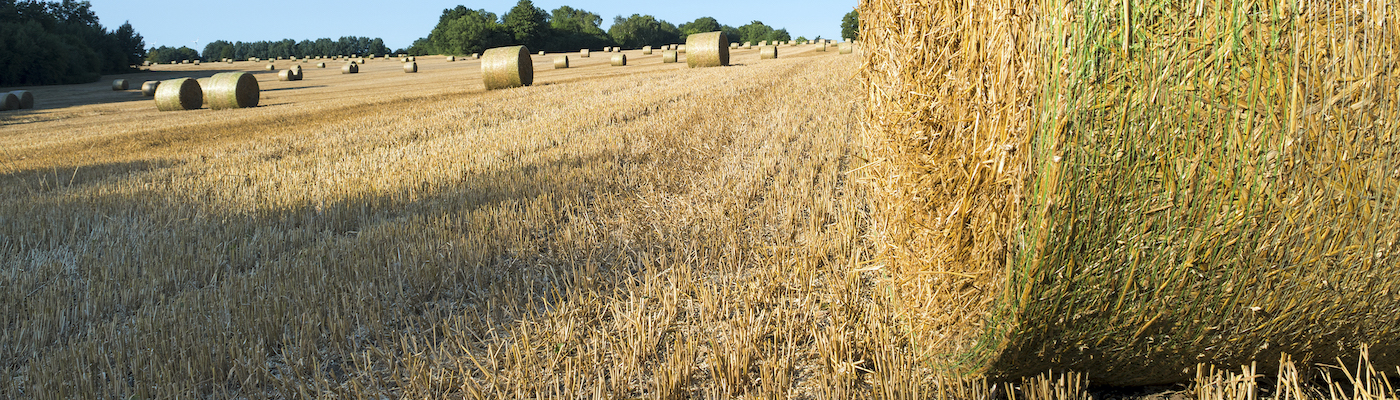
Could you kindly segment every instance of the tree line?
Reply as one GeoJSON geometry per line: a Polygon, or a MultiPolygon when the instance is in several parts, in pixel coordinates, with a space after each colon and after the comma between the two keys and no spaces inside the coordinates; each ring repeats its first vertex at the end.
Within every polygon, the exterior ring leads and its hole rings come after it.
{"type": "Polygon", "coordinates": [[[144,40],[128,22],[114,30],[109,30],[102,26],[88,1],[61,0],[56,2],[28,0],[0,0],[0,86],[87,83],[97,81],[102,74],[131,71],[145,57],[144,40]]]}
{"type": "MultiPolygon", "coordinates": [[[[233,42],[220,40],[208,43],[200,54],[196,54],[206,60],[215,60],[230,59],[243,60],[251,58],[270,59],[290,57],[303,58],[321,56],[361,56],[390,54],[391,51],[380,38],[357,37],[342,37],[337,40],[326,38],[296,41],[291,39],[284,39],[279,41],[233,42]]],[[[152,59],[153,62],[183,61],[179,57],[170,59],[152,59]]]]}
{"type": "MultiPolygon", "coordinates": [[[[573,51],[585,48],[597,49],[612,46],[635,48],[649,45],[654,46],[684,42],[688,35],[701,32],[723,31],[731,42],[785,41],[794,39],[786,29],[776,29],[759,21],[736,27],[721,24],[713,17],[702,17],[678,26],[650,15],[634,14],[628,17],[616,16],[608,30],[601,29],[602,17],[592,12],[565,6],[549,11],[534,6],[530,0],[521,0],[502,17],[483,9],[472,9],[462,6],[444,10],[437,24],[427,37],[419,39],[402,52],[415,55],[438,54],[455,54],[462,55],[480,52],[493,47],[524,44],[531,49],[554,52],[573,51]]],[[[807,40],[804,36],[796,40],[807,40]]]]}

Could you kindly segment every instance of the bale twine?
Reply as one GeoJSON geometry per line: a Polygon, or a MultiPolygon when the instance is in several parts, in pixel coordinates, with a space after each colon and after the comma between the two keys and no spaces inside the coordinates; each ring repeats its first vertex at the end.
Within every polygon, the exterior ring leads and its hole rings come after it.
{"type": "Polygon", "coordinates": [[[663,52],[663,63],[676,63],[678,58],[678,53],[673,50],[667,50],[663,52]]]}
{"type": "Polygon", "coordinates": [[[414,73],[418,72],[418,66],[416,62],[410,62],[403,65],[403,69],[405,73],[414,73]]]}
{"type": "Polygon", "coordinates": [[[327,65],[323,62],[319,62],[315,65],[319,68],[325,68],[326,66],[327,65]]]}
{"type": "Polygon", "coordinates": [[[178,78],[160,82],[155,90],[154,100],[159,111],[178,111],[199,109],[203,104],[204,95],[199,83],[192,79],[186,78],[178,78]]]}
{"type": "Polygon", "coordinates": [[[488,49],[483,56],[482,67],[483,81],[487,90],[510,88],[530,85],[533,80],[533,67],[528,48],[524,46],[510,46],[488,49]]]}
{"type": "Polygon", "coordinates": [[[581,49],[580,52],[580,58],[589,58],[590,56],[590,49],[581,49]]]}
{"type": "Polygon", "coordinates": [[[210,102],[208,106],[215,110],[256,107],[259,103],[260,97],[260,89],[257,79],[251,74],[244,72],[229,72],[216,74],[209,78],[208,85],[203,87],[210,102]]]}
{"type": "Polygon", "coordinates": [[[651,46],[647,45],[649,46],[643,46],[642,50],[641,50],[643,55],[651,55],[653,51],[651,46]]]}
{"type": "Polygon", "coordinates": [[[128,83],[126,79],[115,79],[112,84],[112,91],[121,91],[128,90],[128,83]]]}
{"type": "Polygon", "coordinates": [[[569,68],[569,61],[568,57],[564,55],[560,55],[555,57],[554,62],[554,69],[562,69],[569,68]]]}
{"type": "Polygon", "coordinates": [[[843,42],[838,45],[839,54],[853,54],[853,44],[849,42],[843,42]]]}
{"type": "Polygon", "coordinates": [[[6,111],[19,109],[20,101],[18,97],[12,92],[7,92],[0,95],[0,111],[6,111]]]}
{"type": "Polygon", "coordinates": [[[18,109],[30,109],[34,107],[34,95],[30,91],[24,90],[18,90],[10,92],[11,93],[18,97],[19,101],[18,109]]]}
{"type": "Polygon", "coordinates": [[[861,140],[868,145],[872,236],[889,279],[879,283],[905,311],[913,353],[933,355],[930,367],[991,377],[1000,381],[1056,370],[1077,370],[1104,386],[1135,386],[1191,382],[1198,363],[1234,367],[1258,362],[1258,375],[1275,375],[1282,354],[1292,355],[1300,370],[1315,362],[1354,364],[1361,344],[1369,344],[1369,363],[1386,370],[1400,364],[1400,256],[1400,218],[1395,217],[1400,158],[1357,156],[1395,153],[1389,140],[1399,134],[1400,92],[1395,90],[1394,63],[1375,60],[1400,44],[1393,32],[1394,14],[1342,2],[1257,6],[1219,0],[1196,6],[1131,9],[1132,22],[1102,17],[1100,7],[1043,7],[1041,2],[1024,0],[945,7],[911,7],[901,0],[868,0],[861,5],[862,87],[867,87],[861,140]],[[1154,23],[1188,16],[1192,22],[1154,23]]]}
{"type": "Polygon", "coordinates": [[[694,49],[694,53],[687,53],[686,61],[688,66],[692,68],[725,66],[729,65],[729,48],[724,44],[729,42],[726,34],[720,31],[688,35],[684,48],[694,49]]]}
{"type": "Polygon", "coordinates": [[[344,65],[341,69],[341,74],[355,74],[359,72],[359,66],[352,62],[351,62],[344,65]]]}
{"type": "Polygon", "coordinates": [[[777,44],[772,46],[764,46],[760,47],[759,51],[760,59],[774,59],[778,58],[778,48],[777,44]]]}

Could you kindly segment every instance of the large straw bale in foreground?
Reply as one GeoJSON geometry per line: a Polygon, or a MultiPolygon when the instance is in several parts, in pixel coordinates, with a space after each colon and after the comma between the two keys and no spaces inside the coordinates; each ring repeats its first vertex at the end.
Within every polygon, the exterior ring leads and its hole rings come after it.
{"type": "Polygon", "coordinates": [[[524,46],[509,46],[489,49],[485,51],[481,64],[483,79],[486,89],[491,90],[517,87],[530,85],[533,80],[533,71],[532,60],[529,54],[529,50],[524,46]]]}
{"type": "Polygon", "coordinates": [[[159,111],[171,111],[194,110],[202,107],[204,95],[199,83],[193,79],[185,78],[178,78],[161,82],[157,87],[154,100],[159,111]]]}
{"type": "Polygon", "coordinates": [[[868,92],[864,139],[872,158],[865,170],[872,182],[873,234],[882,252],[887,289],[899,297],[915,342],[943,368],[1003,378],[1078,369],[1099,385],[1137,385],[1188,381],[1196,364],[1275,366],[1281,352],[1319,362],[1354,359],[1359,343],[1369,343],[1372,363],[1388,371],[1400,362],[1400,198],[1399,95],[1394,58],[1376,57],[1400,49],[1399,18],[1381,2],[1285,2],[1241,3],[1213,0],[1133,5],[1094,1],[1047,3],[1017,0],[939,2],[866,0],[860,9],[868,92]]]}
{"type": "Polygon", "coordinates": [[[689,35],[685,47],[692,49],[687,54],[686,60],[689,67],[712,67],[729,65],[729,56],[728,37],[722,32],[716,31],[689,35]]]}
{"type": "Polygon", "coordinates": [[[228,72],[216,74],[210,77],[207,84],[202,88],[206,93],[210,108],[216,110],[257,107],[260,100],[260,87],[256,78],[251,74],[244,72],[228,72]]]}

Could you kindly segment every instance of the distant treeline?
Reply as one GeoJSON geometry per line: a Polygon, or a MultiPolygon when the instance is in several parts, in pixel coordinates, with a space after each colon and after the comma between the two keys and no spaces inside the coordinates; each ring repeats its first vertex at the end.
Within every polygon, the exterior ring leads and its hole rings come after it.
{"type": "Polygon", "coordinates": [[[524,44],[532,50],[541,50],[553,52],[574,51],[584,48],[598,49],[609,46],[636,48],[647,45],[656,46],[683,42],[689,34],[723,30],[731,42],[789,40],[793,39],[787,29],[775,29],[758,21],[737,27],[721,24],[713,17],[703,17],[677,26],[649,15],[616,16],[607,32],[599,28],[603,18],[591,12],[566,6],[549,11],[534,6],[530,0],[520,0],[517,5],[502,17],[485,10],[476,10],[460,6],[444,10],[437,25],[426,38],[419,39],[402,52],[415,55],[436,54],[469,54],[500,46],[524,44]]]}
{"type": "Polygon", "coordinates": [[[153,62],[162,63],[173,61],[183,61],[186,56],[190,59],[201,56],[206,61],[215,61],[227,58],[242,60],[251,58],[270,59],[285,57],[346,56],[385,55],[392,52],[380,38],[356,37],[341,37],[338,41],[327,38],[297,41],[286,39],[280,41],[232,42],[221,40],[208,43],[200,54],[187,53],[175,48],[168,56],[165,48],[153,50],[148,58],[153,62]]]}
{"type": "Polygon", "coordinates": [[[139,64],[145,55],[144,40],[128,22],[110,32],[100,24],[88,1],[64,0],[60,2],[0,0],[0,86],[83,83],[96,82],[102,74],[130,71],[132,65],[139,64]]]}

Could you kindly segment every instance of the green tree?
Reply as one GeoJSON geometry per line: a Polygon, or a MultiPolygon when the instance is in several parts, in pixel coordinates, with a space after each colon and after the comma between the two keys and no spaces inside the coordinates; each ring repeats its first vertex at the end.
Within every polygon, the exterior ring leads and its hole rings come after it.
{"type": "Polygon", "coordinates": [[[722,27],[717,20],[711,17],[702,17],[679,26],[680,34],[683,38],[693,34],[720,31],[722,31],[722,27]]]}
{"type": "Polygon", "coordinates": [[[541,50],[552,51],[571,51],[583,48],[599,48],[615,44],[607,33],[600,28],[602,17],[598,15],[587,11],[566,6],[561,7],[551,11],[550,25],[552,34],[549,40],[541,50]]]}
{"type": "Polygon", "coordinates": [[[519,0],[516,6],[511,9],[503,18],[503,24],[505,28],[511,35],[515,43],[534,48],[541,48],[544,41],[548,39],[550,27],[548,20],[549,14],[544,10],[534,6],[530,0],[519,0]]]}
{"type": "Polygon", "coordinates": [[[755,42],[776,40],[772,37],[775,29],[759,21],[752,21],[751,23],[737,28],[742,37],[743,41],[755,42]]]}
{"type": "Polygon", "coordinates": [[[631,17],[625,18],[617,15],[614,19],[613,25],[609,28],[608,33],[617,44],[623,47],[632,48],[641,47],[647,45],[658,46],[680,42],[680,30],[666,21],[658,20],[650,15],[633,14],[631,17]]]}
{"type": "Polygon", "coordinates": [[[859,22],[859,15],[858,10],[853,10],[844,16],[841,25],[842,37],[848,39],[858,40],[860,27],[859,22]]]}
{"type": "Polygon", "coordinates": [[[416,43],[410,49],[410,53],[419,54],[437,53],[462,55],[481,52],[488,48],[499,46],[509,42],[513,39],[499,22],[496,15],[485,10],[471,10],[459,5],[457,8],[444,10],[444,14],[437,25],[430,34],[425,43],[416,43]]]}
{"type": "Polygon", "coordinates": [[[59,2],[31,0],[0,0],[0,86],[31,84],[58,84],[94,82],[104,73],[116,73],[129,71],[132,65],[139,60],[144,51],[143,39],[130,24],[125,24],[113,31],[105,29],[87,1],[64,0],[59,2]]]}
{"type": "Polygon", "coordinates": [[[136,65],[141,63],[145,56],[145,47],[144,38],[138,33],[134,29],[128,21],[119,27],[114,33],[118,46],[118,50],[122,52],[125,59],[125,65],[136,65]]]}

